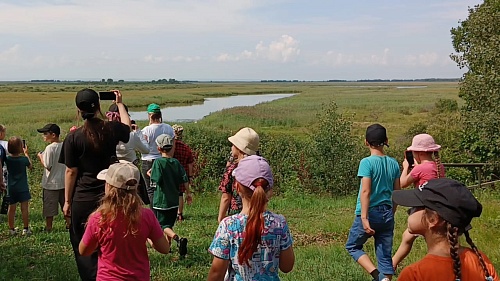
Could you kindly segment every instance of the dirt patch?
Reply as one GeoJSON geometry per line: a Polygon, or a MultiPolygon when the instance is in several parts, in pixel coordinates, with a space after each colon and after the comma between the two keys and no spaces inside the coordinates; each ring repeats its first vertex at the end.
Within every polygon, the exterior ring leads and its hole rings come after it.
{"type": "Polygon", "coordinates": [[[322,233],[310,234],[293,232],[294,246],[303,246],[316,245],[316,246],[336,244],[344,244],[347,238],[346,234],[331,232],[333,233],[322,233]]]}

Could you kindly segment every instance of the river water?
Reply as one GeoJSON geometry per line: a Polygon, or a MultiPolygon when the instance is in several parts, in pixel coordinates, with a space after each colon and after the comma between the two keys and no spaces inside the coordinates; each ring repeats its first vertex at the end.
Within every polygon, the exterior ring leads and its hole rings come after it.
{"type": "MultiPolygon", "coordinates": [[[[206,98],[202,104],[197,104],[186,106],[166,107],[162,108],[162,112],[163,120],[167,122],[194,122],[214,112],[229,108],[241,106],[253,106],[261,103],[289,97],[290,97],[296,94],[281,93],[279,94],[245,95],[211,98],[206,98]]],[[[129,111],[132,120],[148,120],[148,116],[147,111],[129,111]]]]}

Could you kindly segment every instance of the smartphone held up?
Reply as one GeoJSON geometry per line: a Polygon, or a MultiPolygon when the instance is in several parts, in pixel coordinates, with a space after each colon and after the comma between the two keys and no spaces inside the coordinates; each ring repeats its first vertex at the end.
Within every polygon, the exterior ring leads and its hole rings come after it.
{"type": "Polygon", "coordinates": [[[99,92],[99,96],[100,100],[116,100],[116,96],[115,92],[111,91],[101,91],[103,92],[99,92]]]}
{"type": "Polygon", "coordinates": [[[412,151],[405,151],[405,157],[409,165],[409,167],[413,167],[414,165],[414,160],[412,151]]]}

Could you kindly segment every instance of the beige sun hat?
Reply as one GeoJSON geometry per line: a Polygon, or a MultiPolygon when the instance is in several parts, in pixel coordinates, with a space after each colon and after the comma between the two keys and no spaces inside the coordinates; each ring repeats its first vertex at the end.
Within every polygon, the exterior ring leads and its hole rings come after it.
{"type": "Polygon", "coordinates": [[[234,135],[227,139],[236,147],[243,152],[248,155],[255,155],[259,149],[259,136],[252,128],[246,127],[240,130],[234,135]]]}

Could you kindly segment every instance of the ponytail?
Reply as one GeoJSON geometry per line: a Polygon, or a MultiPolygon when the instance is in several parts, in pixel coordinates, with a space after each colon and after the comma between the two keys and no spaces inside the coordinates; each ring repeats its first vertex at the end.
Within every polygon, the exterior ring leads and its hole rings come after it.
{"type": "MultiPolygon", "coordinates": [[[[256,186],[250,199],[250,206],[249,213],[243,236],[243,241],[238,251],[238,262],[241,264],[245,264],[249,265],[249,261],[252,257],[254,252],[257,251],[258,246],[261,242],[261,238],[264,227],[264,221],[263,214],[265,210],[268,199],[264,189],[268,187],[268,182],[261,178],[254,181],[253,186],[256,186]]],[[[248,191],[251,192],[250,188],[242,187],[248,191]]]]}
{"type": "Polygon", "coordinates": [[[456,281],[460,281],[461,279],[461,263],[460,258],[458,252],[459,247],[458,236],[458,228],[452,226],[448,221],[447,226],[447,230],[448,234],[447,235],[450,246],[450,255],[453,261],[453,270],[455,275],[455,279],[456,281]]]}
{"type": "Polygon", "coordinates": [[[434,154],[434,162],[436,163],[437,173],[437,177],[435,178],[441,178],[441,171],[442,173],[441,168],[442,168],[441,165],[442,165],[441,160],[439,154],[438,150],[437,152],[436,150],[433,154],[434,154]]]}
{"type": "Polygon", "coordinates": [[[493,280],[493,279],[489,272],[487,268],[483,258],[476,245],[475,245],[470,237],[469,232],[467,231],[464,232],[466,239],[467,243],[469,244],[475,253],[478,257],[480,264],[485,274],[486,278],[487,281],[493,280]]]}

